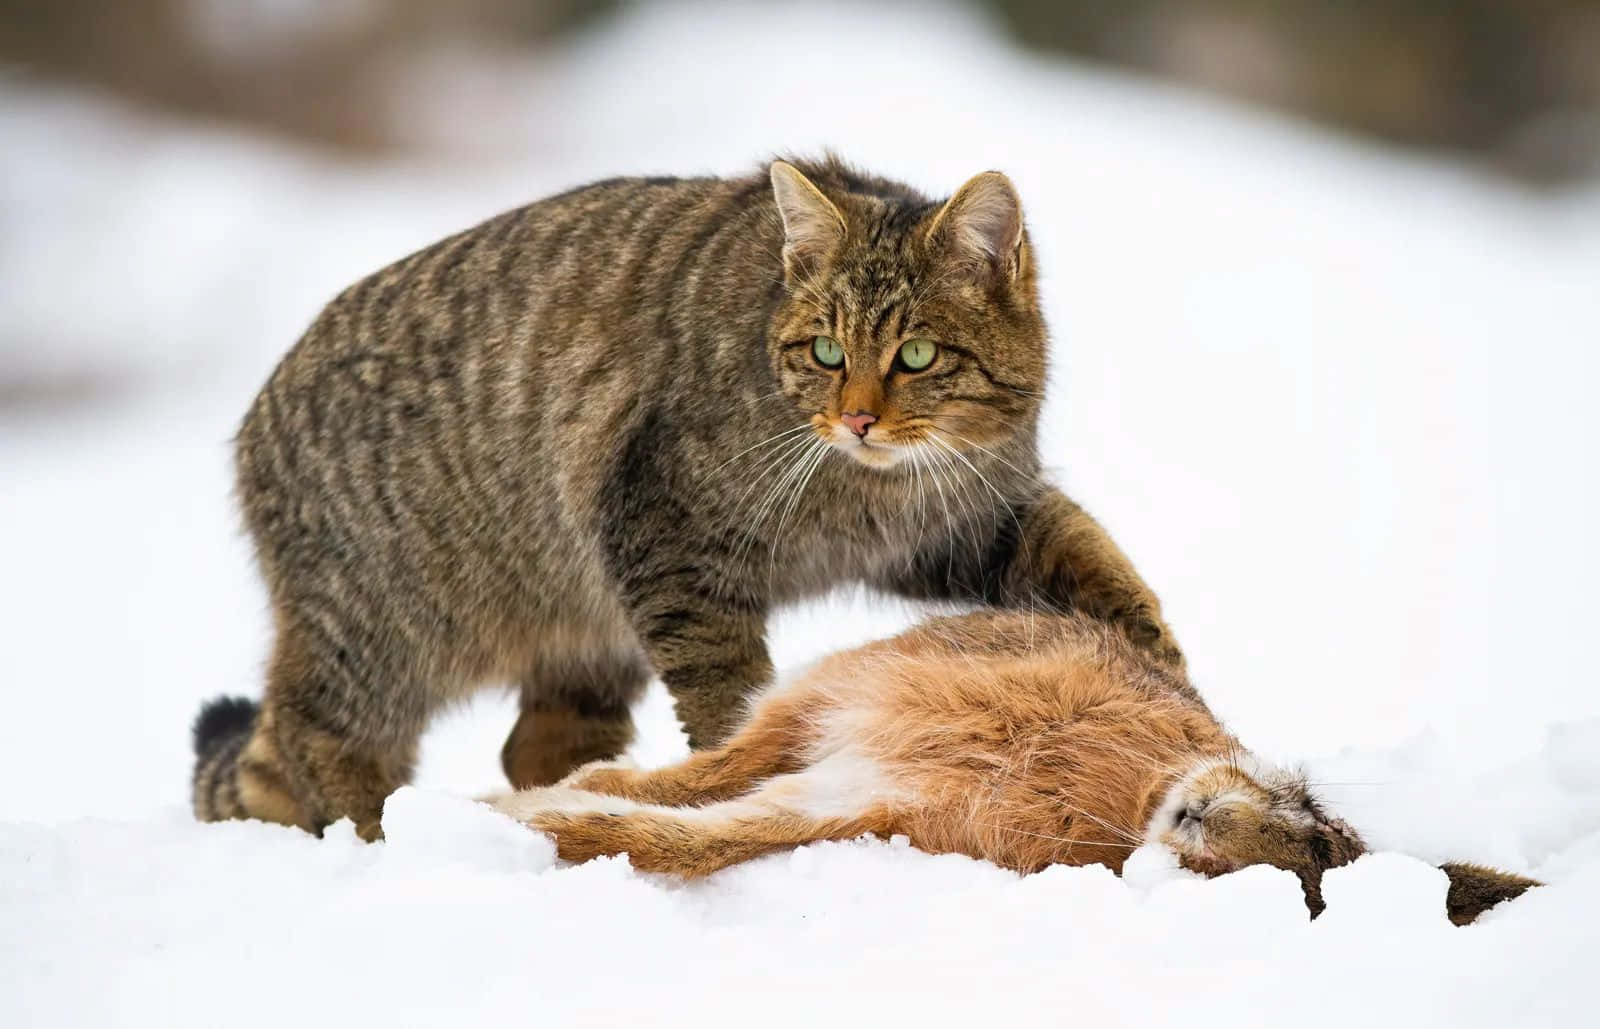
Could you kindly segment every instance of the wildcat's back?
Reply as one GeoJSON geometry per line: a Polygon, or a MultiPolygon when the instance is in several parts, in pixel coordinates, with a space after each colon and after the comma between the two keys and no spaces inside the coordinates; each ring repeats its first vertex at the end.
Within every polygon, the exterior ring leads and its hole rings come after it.
{"type": "Polygon", "coordinates": [[[670,404],[682,395],[668,381],[696,390],[693,362],[662,326],[647,322],[670,296],[672,268],[696,263],[674,217],[690,206],[727,201],[728,185],[710,181],[655,185],[632,181],[592,187],[514,211],[411,256],[350,288],[333,301],[274,374],[245,419],[238,438],[238,489],[274,601],[310,621],[323,617],[373,626],[398,641],[351,639],[374,680],[403,678],[442,692],[485,674],[519,678],[540,661],[530,644],[541,637],[551,658],[628,665],[614,650],[628,635],[611,591],[597,588],[600,527],[588,523],[610,452],[631,440],[643,397],[670,404]],[[547,632],[530,633],[528,619],[542,614],[547,632]]]}
{"type": "MultiPolygon", "coordinates": [[[[500,216],[398,262],[353,286],[330,303],[264,387],[237,435],[237,488],[279,623],[268,686],[306,699],[264,713],[272,720],[243,753],[237,790],[195,796],[202,818],[262,812],[263,793],[303,793],[319,779],[353,779],[364,796],[309,798],[327,814],[374,807],[409,774],[410,748],[433,711],[485,679],[523,683],[546,707],[520,750],[558,774],[575,761],[616,751],[632,732],[625,714],[649,672],[607,574],[608,525],[598,518],[615,451],[643,466],[682,442],[662,439],[664,425],[761,420],[739,376],[775,285],[756,260],[735,262],[746,277],[705,276],[709,246],[778,248],[782,239],[773,212],[752,204],[764,181],[616,180],[584,188],[500,216]],[[333,765],[351,737],[373,755],[366,768],[316,770],[301,783],[278,782],[284,764],[333,765]],[[717,311],[722,334],[704,332],[704,311],[717,311]],[[664,410],[702,405],[694,420],[664,410]],[[281,756],[286,740],[305,752],[281,756]]],[[[643,537],[680,532],[681,510],[640,501],[628,530],[643,537]]]]}
{"type": "MultiPolygon", "coordinates": [[[[751,246],[762,212],[747,203],[760,184],[704,180],[617,180],[580,189],[501,216],[388,267],[336,297],[276,371],[247,416],[238,437],[238,490],[276,606],[313,625],[321,618],[371,626],[386,639],[336,633],[367,679],[405,679],[444,694],[484,675],[518,679],[545,662],[619,675],[620,703],[632,693],[627,623],[603,577],[605,526],[593,522],[611,456],[619,448],[666,454],[671,448],[644,423],[672,421],[660,409],[738,394],[739,377],[717,359],[719,345],[759,335],[766,281],[698,283],[707,243],[724,235],[751,246]],[[732,296],[722,341],[669,322],[673,306],[707,305],[706,292],[732,296]]],[[[647,522],[634,531],[666,531],[647,522]]]]}

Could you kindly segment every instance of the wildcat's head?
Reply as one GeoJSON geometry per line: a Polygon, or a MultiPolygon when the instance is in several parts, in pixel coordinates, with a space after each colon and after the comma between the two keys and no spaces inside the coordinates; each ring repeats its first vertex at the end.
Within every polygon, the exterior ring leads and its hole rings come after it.
{"type": "Polygon", "coordinates": [[[1046,332],[1038,307],[1034,265],[1016,192],[1006,176],[989,171],[972,178],[945,204],[931,202],[895,184],[853,173],[834,161],[799,168],[779,160],[771,166],[771,180],[783,231],[784,296],[774,316],[768,347],[784,394],[796,403],[818,436],[863,464],[886,469],[920,448],[932,451],[991,447],[1032,428],[1045,376],[1046,332]]]}
{"type": "Polygon", "coordinates": [[[1325,870],[1352,862],[1367,850],[1360,836],[1345,822],[1328,814],[1311,794],[1304,776],[1271,766],[1245,753],[1228,760],[1208,760],[1197,765],[1172,786],[1148,825],[1145,841],[1161,843],[1175,852],[1182,866],[1208,876],[1225,874],[1250,865],[1267,864],[1295,873],[1301,882],[1307,905],[1313,916],[1322,911],[1321,879],[1325,870]]]}

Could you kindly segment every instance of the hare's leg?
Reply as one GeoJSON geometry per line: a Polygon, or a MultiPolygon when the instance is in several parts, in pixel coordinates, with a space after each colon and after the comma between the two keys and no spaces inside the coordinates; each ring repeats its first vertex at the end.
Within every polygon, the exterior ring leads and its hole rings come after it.
{"type": "Polygon", "coordinates": [[[580,790],[625,798],[642,803],[675,806],[713,803],[744,795],[769,778],[801,770],[820,733],[816,726],[817,700],[794,690],[782,690],[757,702],[748,721],[723,746],[696,752],[679,764],[651,770],[604,766],[581,769],[564,784],[580,790]]]}
{"type": "MultiPolygon", "coordinates": [[[[650,808],[619,815],[593,812],[551,811],[535,815],[527,824],[553,835],[561,859],[578,862],[605,855],[627,854],[635,869],[694,878],[772,852],[820,840],[849,839],[869,833],[889,835],[887,814],[880,810],[869,810],[852,817],[817,818],[800,813],[772,809],[720,812],[721,804],[701,809],[650,808]]],[[[744,808],[743,802],[730,802],[726,806],[744,808]]]]}
{"type": "Polygon", "coordinates": [[[744,798],[696,807],[666,807],[559,787],[520,793],[497,804],[501,810],[554,837],[560,858],[575,861],[626,853],[636,868],[694,878],[770,852],[820,840],[847,839],[870,833],[885,836],[899,830],[891,805],[895,792],[870,762],[837,754],[800,773],[778,775],[744,798]]]}

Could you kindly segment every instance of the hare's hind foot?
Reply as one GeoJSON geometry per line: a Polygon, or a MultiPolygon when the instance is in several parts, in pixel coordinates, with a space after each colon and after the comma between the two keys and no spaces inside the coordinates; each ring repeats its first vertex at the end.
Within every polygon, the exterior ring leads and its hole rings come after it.
{"type": "Polygon", "coordinates": [[[630,811],[617,809],[632,802],[607,797],[611,810],[548,809],[532,814],[525,823],[552,836],[560,859],[578,863],[598,857],[626,854],[636,869],[694,879],[759,856],[821,840],[848,839],[871,833],[888,835],[887,817],[873,811],[856,817],[818,818],[743,800],[695,809],[638,807],[630,811]]]}

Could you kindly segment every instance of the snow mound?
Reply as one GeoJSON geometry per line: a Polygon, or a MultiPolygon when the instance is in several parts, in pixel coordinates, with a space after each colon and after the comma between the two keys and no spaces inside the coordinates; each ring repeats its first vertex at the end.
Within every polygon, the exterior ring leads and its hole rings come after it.
{"type": "Polygon", "coordinates": [[[1327,875],[1328,912],[1310,922],[1292,874],[1260,866],[1214,880],[1169,878],[1145,890],[1100,868],[1056,868],[1025,878],[967,858],[924,855],[895,840],[823,843],[768,857],[688,885],[634,872],[623,858],[559,866],[547,841],[469,800],[405,790],[390,805],[392,840],[365,846],[343,822],[319,841],[294,830],[251,824],[196,826],[178,812],[157,824],[80,821],[53,827],[0,825],[1,948],[9,976],[0,1011],[6,1025],[275,1025],[352,1020],[403,1024],[491,1024],[521,1012],[535,1024],[686,1024],[709,1017],[722,1024],[892,1017],[950,1024],[981,1016],[1020,1022],[1066,1007],[1104,1019],[1235,1026],[1241,1010],[1269,1025],[1292,1010],[1296,1024],[1388,1023],[1402,1013],[1425,1024],[1488,1025],[1573,1013],[1585,1005],[1573,981],[1600,956],[1591,922],[1600,900],[1595,864],[1457,930],[1443,916],[1444,875],[1409,856],[1380,852],[1327,875]],[[1335,986],[1336,1003],[1311,1001],[1335,986]]]}
{"type": "Polygon", "coordinates": [[[1366,854],[1351,864],[1328,871],[1323,878],[1323,897],[1329,908],[1324,915],[1328,925],[1337,928],[1355,925],[1367,930],[1386,919],[1395,926],[1439,924],[1444,918],[1448,879],[1441,870],[1413,857],[1390,853],[1366,854]]]}
{"type": "MultiPolygon", "coordinates": [[[[495,872],[540,871],[553,865],[555,858],[554,846],[541,835],[528,832],[517,823],[482,805],[451,795],[405,787],[388,797],[383,809],[383,823],[387,849],[398,859],[425,868],[455,865],[495,872]]],[[[353,836],[353,827],[346,821],[339,824],[353,836]]]]}

